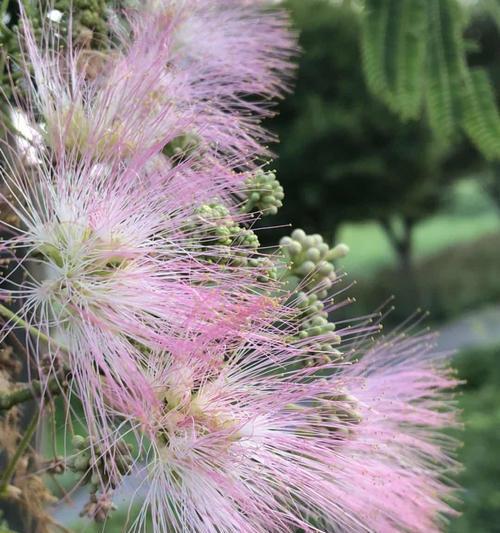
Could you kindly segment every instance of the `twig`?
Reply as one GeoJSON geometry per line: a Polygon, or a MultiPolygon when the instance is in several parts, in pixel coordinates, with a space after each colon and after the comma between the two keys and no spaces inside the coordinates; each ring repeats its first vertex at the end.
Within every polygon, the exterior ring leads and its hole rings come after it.
{"type": "Polygon", "coordinates": [[[63,386],[57,377],[54,377],[49,380],[45,386],[38,380],[32,380],[29,384],[10,392],[4,393],[0,393],[0,411],[5,411],[17,405],[42,396],[43,392],[46,391],[54,395],[59,394],[62,390],[63,386]]]}
{"type": "MultiPolygon", "coordinates": [[[[0,411],[7,410],[16,405],[36,398],[42,395],[44,389],[53,394],[57,394],[61,392],[61,385],[59,377],[55,376],[49,380],[45,386],[38,380],[33,380],[29,383],[16,390],[3,393],[0,393],[0,411]]],[[[19,326],[25,329],[35,336],[48,344],[52,344],[63,350],[67,350],[62,344],[49,337],[27,322],[5,306],[0,303],[0,315],[19,326]]],[[[63,372],[69,374],[69,369],[63,366],[63,372]]],[[[68,376],[64,376],[64,380],[68,376]]]]}
{"type": "Polygon", "coordinates": [[[23,455],[30,443],[37,426],[39,418],[39,412],[37,411],[32,418],[23,436],[15,453],[11,459],[0,481],[0,497],[4,497],[7,493],[7,489],[15,472],[18,461],[23,455]]]}
{"type": "Polygon", "coordinates": [[[0,304],[0,315],[15,323],[17,325],[24,328],[36,337],[48,344],[52,344],[66,351],[66,347],[57,341],[42,332],[27,322],[14,312],[12,311],[2,304],[0,304]]]}

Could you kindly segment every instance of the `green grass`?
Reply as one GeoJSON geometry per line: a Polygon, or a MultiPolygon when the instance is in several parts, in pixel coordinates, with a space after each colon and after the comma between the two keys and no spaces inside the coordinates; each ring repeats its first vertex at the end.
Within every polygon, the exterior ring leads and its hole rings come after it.
{"type": "MultiPolygon", "coordinates": [[[[475,180],[469,179],[460,183],[452,190],[445,209],[440,213],[420,223],[415,230],[414,241],[415,256],[419,259],[433,254],[449,246],[462,242],[471,241],[483,235],[500,229],[500,217],[494,207],[475,180]]],[[[340,230],[338,240],[347,243],[352,251],[340,264],[340,266],[355,277],[369,277],[381,268],[395,264],[396,257],[381,227],[375,222],[342,225],[340,230]]]]}

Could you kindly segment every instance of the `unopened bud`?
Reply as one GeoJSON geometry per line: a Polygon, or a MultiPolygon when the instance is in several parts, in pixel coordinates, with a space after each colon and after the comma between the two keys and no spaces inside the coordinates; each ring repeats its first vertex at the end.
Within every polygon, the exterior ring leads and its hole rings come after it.
{"type": "Polygon", "coordinates": [[[242,207],[242,212],[249,213],[256,210],[266,214],[274,215],[283,204],[284,194],[283,188],[273,172],[264,172],[260,169],[256,174],[250,177],[245,181],[246,191],[246,199],[242,207]]]}

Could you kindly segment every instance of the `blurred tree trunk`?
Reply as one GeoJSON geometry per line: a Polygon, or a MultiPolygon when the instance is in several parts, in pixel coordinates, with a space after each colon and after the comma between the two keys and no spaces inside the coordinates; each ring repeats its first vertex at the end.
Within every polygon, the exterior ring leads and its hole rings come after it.
{"type": "Polygon", "coordinates": [[[413,234],[417,219],[410,216],[402,216],[398,221],[399,228],[389,218],[384,218],[379,221],[389,241],[397,256],[399,277],[394,282],[394,286],[397,305],[408,315],[412,314],[421,303],[417,277],[414,265],[414,249],[413,234]]]}
{"type": "Polygon", "coordinates": [[[401,219],[401,227],[400,231],[395,227],[391,220],[387,218],[383,218],[379,221],[392,247],[396,254],[400,271],[406,274],[410,274],[413,269],[413,232],[416,222],[415,218],[407,216],[403,216],[401,219]]]}
{"type": "Polygon", "coordinates": [[[490,163],[491,171],[490,176],[486,183],[486,189],[490,197],[495,204],[495,206],[500,214],[500,162],[490,163]]]}
{"type": "Polygon", "coordinates": [[[330,243],[333,246],[337,244],[338,244],[338,240],[340,227],[340,222],[332,222],[324,236],[326,241],[330,243]]]}

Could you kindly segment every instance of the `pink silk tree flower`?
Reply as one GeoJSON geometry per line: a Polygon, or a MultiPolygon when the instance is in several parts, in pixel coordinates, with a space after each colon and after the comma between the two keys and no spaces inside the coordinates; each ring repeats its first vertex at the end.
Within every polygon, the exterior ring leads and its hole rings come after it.
{"type": "MultiPolygon", "coordinates": [[[[181,326],[188,318],[195,326],[194,337],[229,321],[235,340],[246,330],[237,325],[241,317],[258,316],[271,302],[261,284],[268,271],[248,261],[257,252],[249,231],[243,235],[249,242],[221,246],[203,226],[208,225],[216,233],[235,229],[223,220],[222,228],[202,216],[204,202],[216,198],[225,203],[236,203],[237,183],[242,182],[226,159],[217,157],[219,148],[174,162],[161,151],[186,132],[208,130],[213,126],[203,123],[199,105],[185,96],[192,93],[191,77],[197,82],[197,63],[188,69],[173,66],[173,57],[181,52],[172,43],[175,25],[183,18],[179,15],[160,24],[150,13],[129,42],[105,55],[103,68],[92,77],[81,67],[83,51],[70,48],[66,53],[51,45],[58,40],[52,30],[45,32],[42,46],[37,44],[27,18],[23,17],[26,63],[33,71],[33,78],[27,76],[32,125],[39,116],[47,150],[39,149],[38,162],[29,173],[10,168],[3,176],[11,197],[5,199],[21,221],[21,229],[1,245],[5,253],[17,252],[25,279],[17,287],[5,279],[1,296],[18,302],[20,317],[54,340],[48,347],[51,371],[56,367],[55,357],[61,357],[72,373],[75,392],[83,402],[88,427],[101,436],[110,432],[108,407],[102,391],[105,383],[120,386],[134,397],[141,397],[142,368],[148,365],[149,350],[168,350],[182,334],[181,326]],[[227,257],[227,253],[237,255],[237,261],[227,257]]],[[[37,342],[33,349],[40,370],[44,347],[37,342]]],[[[279,74],[269,71],[269,85],[278,84],[279,74]]],[[[245,90],[237,74],[233,94],[245,90]]],[[[242,136],[254,143],[246,125],[242,136]]],[[[4,326],[4,334],[15,324],[10,321],[4,326]]],[[[235,144],[235,152],[244,152],[243,146],[235,144]]],[[[232,118],[227,114],[222,122],[229,124],[232,118]]],[[[212,102],[216,114],[220,102],[212,102]]]]}
{"type": "Polygon", "coordinates": [[[159,401],[152,410],[146,403],[120,407],[131,415],[131,421],[144,433],[143,446],[147,465],[137,470],[146,496],[143,508],[130,530],[142,531],[150,514],[155,531],[292,532],[299,528],[308,531],[438,531],[447,514],[453,513],[449,504],[455,494],[446,477],[457,467],[450,455],[455,444],[442,431],[455,425],[455,410],[448,391],[456,385],[446,368],[445,358],[432,354],[427,337],[397,337],[374,346],[357,361],[337,361],[313,369],[296,366],[297,354],[306,349],[263,329],[248,348],[244,342],[225,355],[218,354],[220,343],[209,344],[199,337],[199,347],[179,345],[184,358],[175,355],[176,351],[155,355],[148,370],[151,390],[159,401]],[[212,350],[212,357],[198,358],[198,350],[212,350]],[[212,363],[224,359],[223,366],[212,363]]]}
{"type": "Polygon", "coordinates": [[[289,23],[285,14],[260,2],[251,3],[238,1],[217,0],[176,2],[171,0],[152,0],[141,4],[129,15],[138,42],[143,36],[157,33],[150,29],[155,26],[159,29],[166,24],[172,24],[172,40],[171,55],[165,75],[167,80],[178,79],[185,89],[178,103],[180,109],[191,109],[197,118],[194,130],[190,132],[198,138],[202,148],[224,157],[235,166],[241,166],[252,162],[255,156],[262,156],[268,153],[266,148],[260,145],[272,139],[260,125],[261,119],[271,114],[270,100],[282,96],[293,68],[290,58],[296,50],[295,38],[289,30],[289,23]]]}
{"type": "Polygon", "coordinates": [[[53,46],[63,38],[50,25],[45,28],[42,44],[38,44],[28,19],[24,17],[22,21],[22,31],[25,54],[24,59],[30,109],[34,117],[40,117],[46,141],[56,156],[65,152],[92,157],[95,162],[129,158],[140,152],[145,157],[157,152],[177,136],[183,133],[192,119],[176,110],[169,98],[175,100],[176,91],[183,89],[180,85],[168,85],[163,78],[164,66],[168,61],[169,42],[171,37],[171,27],[166,25],[147,42],[132,43],[127,50],[111,50],[99,54],[101,65],[91,77],[86,70],[90,51],[71,48],[71,41],[66,51],[61,51],[61,46],[53,46]],[[170,96],[159,100],[158,95],[162,87],[170,96]]]}
{"type": "MultiPolygon", "coordinates": [[[[150,2],[128,12],[125,28],[115,25],[120,44],[106,53],[102,51],[102,66],[91,78],[85,70],[87,51],[69,49],[66,54],[37,44],[27,19],[23,19],[27,72],[34,72],[34,81],[27,75],[31,88],[33,113],[43,117],[46,140],[56,154],[65,151],[87,154],[100,161],[119,158],[157,159],[167,165],[189,158],[198,172],[204,172],[206,181],[215,174],[226,179],[228,187],[241,185],[246,177],[242,171],[246,168],[255,169],[255,158],[269,153],[264,145],[270,138],[259,123],[269,112],[269,100],[282,94],[292,67],[289,58],[295,46],[286,18],[278,12],[265,10],[258,4],[252,7],[236,2],[150,2]]],[[[50,43],[57,38],[49,33],[44,39],[50,43]]]]}
{"type": "MultiPolygon", "coordinates": [[[[115,25],[115,46],[103,54],[102,67],[89,74],[83,50],[54,48],[55,32],[45,32],[40,46],[24,16],[25,61],[33,70],[33,79],[28,75],[30,125],[39,120],[44,146],[29,170],[9,169],[2,176],[8,191],[2,198],[21,221],[1,247],[25,276],[20,282],[4,276],[0,298],[17,303],[19,317],[51,340],[43,347],[39,337],[27,339],[43,380],[49,378],[61,358],[72,374],[71,391],[82,401],[96,464],[98,452],[110,460],[100,481],[104,492],[125,474],[111,459],[125,432],[135,435],[141,453],[134,464],[146,490],[145,505],[131,529],[142,530],[150,513],[155,531],[222,532],[363,531],[436,531],[449,511],[454,492],[446,477],[456,467],[452,457],[453,442],[442,433],[456,422],[449,390],[456,384],[446,368],[446,359],[432,353],[427,337],[393,337],[345,358],[333,347],[355,330],[336,329],[327,319],[331,304],[320,301],[335,279],[334,267],[319,252],[326,244],[304,234],[285,242],[291,257],[301,261],[297,291],[289,294],[275,274],[275,257],[262,257],[248,217],[235,215],[246,178],[268,153],[265,144],[269,137],[259,122],[270,114],[269,100],[283,94],[291,68],[289,58],[295,47],[286,19],[263,1],[225,0],[152,0],[132,6],[115,25]],[[311,241],[307,261],[301,247],[311,241]],[[48,350],[50,370],[41,360],[48,350]],[[300,249],[297,258],[289,250],[300,249]]],[[[3,326],[2,335],[20,323],[12,319],[3,326]]]]}
{"type": "MultiPolygon", "coordinates": [[[[227,321],[235,338],[246,331],[240,324],[252,316],[260,316],[273,302],[259,287],[272,286],[258,281],[263,271],[257,267],[250,268],[242,261],[255,252],[242,246],[234,249],[241,261],[237,264],[227,264],[219,247],[203,241],[205,234],[192,222],[197,209],[196,197],[191,187],[208,192],[207,186],[193,179],[185,188],[175,169],[143,178],[139,168],[131,164],[117,168],[67,156],[56,161],[43,160],[30,172],[12,168],[2,175],[8,194],[1,197],[21,221],[20,228],[6,228],[14,234],[2,243],[2,253],[12,255],[25,275],[22,281],[14,283],[9,276],[3,276],[0,297],[17,302],[18,316],[54,340],[45,348],[37,341],[31,349],[44,379],[41,360],[48,349],[52,368],[56,366],[55,358],[61,358],[72,374],[75,391],[83,401],[89,427],[101,433],[107,432],[107,408],[102,391],[104,381],[114,381],[133,395],[142,396],[143,378],[140,370],[148,365],[149,350],[170,350],[183,335],[183,324],[189,319],[195,336],[214,329],[227,321]],[[211,263],[205,260],[207,253],[212,259],[211,263]]],[[[1,334],[6,334],[17,323],[12,319],[3,326],[1,334]]]]}

